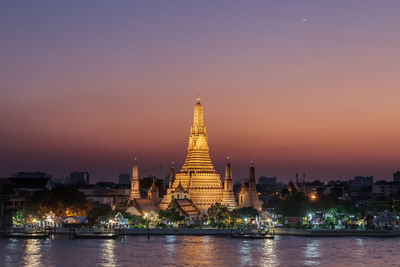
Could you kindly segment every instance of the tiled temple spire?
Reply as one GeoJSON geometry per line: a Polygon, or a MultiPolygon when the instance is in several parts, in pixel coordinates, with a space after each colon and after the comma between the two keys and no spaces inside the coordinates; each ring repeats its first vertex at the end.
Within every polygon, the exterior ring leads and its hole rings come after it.
{"type": "Polygon", "coordinates": [[[222,203],[220,203],[226,205],[231,209],[235,209],[237,205],[236,204],[233,188],[232,171],[229,157],[227,157],[227,161],[225,170],[225,174],[224,189],[222,203]]]}
{"type": "Polygon", "coordinates": [[[131,190],[130,195],[130,200],[137,199],[141,197],[140,194],[140,186],[139,175],[138,170],[137,159],[135,156],[134,161],[134,163],[132,171],[131,190]]]}

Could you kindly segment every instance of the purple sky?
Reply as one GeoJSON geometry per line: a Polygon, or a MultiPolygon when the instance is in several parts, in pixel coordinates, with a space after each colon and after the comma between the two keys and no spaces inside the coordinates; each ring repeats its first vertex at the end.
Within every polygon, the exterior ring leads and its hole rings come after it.
{"type": "Polygon", "coordinates": [[[222,174],[226,155],[230,155],[235,181],[247,176],[249,161],[255,160],[256,175],[275,176],[287,182],[296,173],[306,173],[309,179],[351,178],[356,175],[373,175],[378,179],[391,179],[392,173],[400,169],[400,113],[398,109],[400,96],[400,1],[75,1],[1,1],[0,6],[0,124],[0,176],[7,176],[20,170],[51,172],[55,177],[66,176],[73,170],[88,170],[95,181],[117,179],[118,173],[130,172],[133,154],[139,158],[141,175],[165,173],[171,161],[175,161],[179,169],[184,160],[196,95],[200,94],[204,108],[212,159],[218,171],[222,174]]]}

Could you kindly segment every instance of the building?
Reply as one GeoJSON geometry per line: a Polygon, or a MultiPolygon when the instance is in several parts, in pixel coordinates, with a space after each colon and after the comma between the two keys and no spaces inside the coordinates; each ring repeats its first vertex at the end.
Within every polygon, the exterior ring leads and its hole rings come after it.
{"type": "Polygon", "coordinates": [[[393,181],[398,182],[400,182],[400,171],[398,171],[394,173],[393,176],[393,181]]]}
{"type": "Polygon", "coordinates": [[[221,204],[228,206],[231,210],[235,209],[237,206],[234,194],[233,187],[232,172],[231,165],[229,161],[229,157],[228,156],[225,171],[224,191],[223,194],[222,202],[221,204]]]}
{"type": "Polygon", "coordinates": [[[277,178],[275,177],[269,178],[271,177],[268,177],[262,176],[258,178],[258,185],[262,187],[265,186],[272,186],[276,185],[277,181],[277,178]]]}
{"type": "MultiPolygon", "coordinates": [[[[180,171],[176,173],[173,163],[170,171],[167,191],[158,207],[162,210],[167,209],[175,199],[182,200],[186,199],[191,201],[184,201],[185,205],[193,205],[193,209],[205,213],[213,204],[218,203],[226,204],[230,209],[236,208],[236,204],[233,190],[233,186],[231,166],[228,159],[226,167],[224,186],[221,181],[220,174],[216,173],[210,157],[207,134],[203,119],[203,107],[198,97],[194,107],[193,123],[190,132],[186,159],[180,171]]],[[[141,199],[140,192],[140,186],[136,161],[135,162],[132,175],[131,188],[131,194],[129,199],[127,212],[132,205],[136,205],[138,199],[141,199]]],[[[254,171],[254,166],[250,167],[250,177],[248,195],[249,193],[250,206],[254,206],[257,210],[261,210],[261,206],[258,200],[254,171]]],[[[155,187],[151,187],[146,198],[156,205],[155,195],[152,191],[155,187]]]]}
{"type": "Polygon", "coordinates": [[[44,172],[36,171],[38,172],[19,172],[13,175],[13,178],[46,178],[51,179],[52,177],[53,176],[44,172]]]}
{"type": "Polygon", "coordinates": [[[377,181],[372,187],[372,191],[375,196],[379,198],[386,198],[391,196],[399,191],[400,187],[400,182],[388,182],[384,180],[380,180],[382,181],[377,181]]]}
{"type": "Polygon", "coordinates": [[[129,198],[132,202],[132,200],[141,198],[140,191],[140,186],[139,175],[138,170],[137,159],[135,156],[134,160],[134,164],[132,170],[131,189],[130,196],[129,198]]]}
{"type": "Polygon", "coordinates": [[[238,208],[250,207],[250,202],[249,198],[248,189],[246,186],[244,179],[238,193],[238,208]]]}
{"type": "Polygon", "coordinates": [[[348,182],[346,181],[332,180],[327,183],[327,186],[323,193],[326,195],[334,195],[340,200],[347,200],[349,197],[348,186],[348,182]]]}
{"type": "Polygon", "coordinates": [[[130,174],[120,174],[119,177],[119,184],[127,184],[129,185],[131,183],[131,179],[130,174]]]}
{"type": "Polygon", "coordinates": [[[182,216],[185,218],[185,224],[190,225],[197,222],[199,219],[201,215],[201,213],[192,202],[190,199],[175,199],[170,203],[170,207],[174,207],[180,214],[182,216]]]}
{"type": "Polygon", "coordinates": [[[370,187],[373,185],[374,181],[374,177],[372,176],[355,176],[354,179],[349,181],[350,187],[353,189],[359,189],[363,188],[370,187]]]}
{"type": "Polygon", "coordinates": [[[185,191],[187,191],[188,197],[201,212],[207,211],[209,207],[217,202],[221,203],[222,201],[224,190],[219,174],[215,170],[211,160],[209,152],[208,139],[203,119],[203,107],[198,97],[194,108],[193,124],[190,132],[187,156],[185,162],[180,171],[175,174],[175,178],[172,182],[170,178],[170,186],[167,190],[166,195],[160,205],[160,209],[165,210],[170,204],[172,200],[172,196],[180,184],[185,191]]]}
{"type": "Polygon", "coordinates": [[[285,186],[288,186],[281,182],[277,182],[277,178],[275,177],[268,177],[262,176],[258,178],[257,190],[261,194],[259,198],[261,198],[265,201],[267,201],[270,199],[278,198],[283,188],[287,187],[285,186]]]}
{"type": "Polygon", "coordinates": [[[11,177],[13,178],[0,178],[0,224],[3,224],[5,221],[7,216],[11,215],[13,211],[17,210],[25,205],[26,202],[35,192],[44,190],[45,189],[50,190],[54,187],[49,177],[37,178],[39,177],[33,177],[28,175],[28,178],[22,176],[18,176],[21,178],[11,177]]]}
{"type": "Polygon", "coordinates": [[[125,207],[127,199],[130,194],[130,186],[122,184],[115,184],[111,182],[97,182],[99,183],[86,185],[87,184],[69,185],[72,187],[83,193],[88,201],[94,206],[99,205],[108,205],[113,208],[122,209],[125,207]]]}
{"type": "Polygon", "coordinates": [[[262,209],[258,196],[255,177],[255,170],[253,162],[251,162],[250,167],[250,174],[249,178],[248,189],[246,186],[244,180],[243,181],[242,185],[239,191],[238,200],[238,206],[239,208],[248,207],[252,207],[259,211],[263,210],[262,209]]]}
{"type": "Polygon", "coordinates": [[[156,194],[155,190],[156,186],[153,178],[153,184],[148,192],[148,197],[146,198],[141,197],[140,190],[140,183],[138,167],[137,162],[137,158],[135,157],[133,166],[132,171],[131,188],[130,192],[129,197],[126,203],[126,212],[132,215],[139,216],[143,216],[147,214],[152,211],[157,212],[158,210],[157,206],[158,202],[158,193],[159,195],[158,188],[156,194]]]}
{"type": "Polygon", "coordinates": [[[155,182],[155,179],[153,179],[153,182],[151,186],[148,191],[148,198],[152,200],[155,206],[159,204],[159,190],[155,182]]]}
{"type": "Polygon", "coordinates": [[[78,185],[89,184],[89,178],[90,176],[88,172],[84,171],[82,172],[73,172],[71,173],[69,178],[64,182],[67,184],[71,184],[78,185]]]}
{"type": "Polygon", "coordinates": [[[389,211],[387,210],[384,211],[378,214],[373,220],[373,224],[378,228],[393,229],[391,228],[396,227],[397,229],[399,222],[399,218],[389,211]]]}

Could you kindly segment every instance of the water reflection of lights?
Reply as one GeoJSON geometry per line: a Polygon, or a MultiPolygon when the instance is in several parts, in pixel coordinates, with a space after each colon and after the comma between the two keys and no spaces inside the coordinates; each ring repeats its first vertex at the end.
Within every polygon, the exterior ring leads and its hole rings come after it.
{"type": "Polygon", "coordinates": [[[8,243],[4,251],[3,252],[4,261],[6,266],[11,266],[13,259],[12,255],[14,255],[14,252],[18,250],[18,245],[20,240],[14,238],[10,238],[8,243]]]}
{"type": "Polygon", "coordinates": [[[317,262],[316,260],[320,258],[319,246],[320,242],[319,240],[311,239],[310,239],[306,246],[305,251],[305,255],[306,261],[305,259],[304,264],[309,265],[319,264],[318,260],[317,262]]]}
{"type": "Polygon", "coordinates": [[[24,260],[26,266],[41,266],[41,244],[42,240],[34,239],[27,239],[26,242],[24,260]]]}
{"type": "Polygon", "coordinates": [[[176,243],[176,237],[172,235],[169,236],[166,236],[166,242],[165,246],[168,254],[168,259],[170,263],[173,259],[174,259],[176,247],[175,241],[176,243]]]}
{"type": "Polygon", "coordinates": [[[104,242],[102,245],[102,252],[103,250],[102,257],[102,266],[114,266],[118,265],[116,263],[115,252],[116,240],[110,239],[106,240],[104,240],[104,242]]]}
{"type": "Polygon", "coordinates": [[[248,240],[243,240],[241,245],[242,245],[240,249],[241,259],[241,265],[247,265],[251,264],[250,246],[250,241],[248,240]]]}
{"type": "Polygon", "coordinates": [[[209,236],[203,236],[202,239],[202,250],[204,254],[204,255],[208,255],[208,256],[212,255],[214,247],[214,242],[211,242],[211,237],[209,236]]]}
{"type": "Polygon", "coordinates": [[[360,259],[361,260],[365,258],[364,251],[364,240],[361,238],[356,238],[356,242],[358,246],[357,251],[357,255],[360,259]]]}
{"type": "Polygon", "coordinates": [[[203,243],[209,243],[210,241],[210,236],[203,236],[202,241],[203,239],[203,243]]]}
{"type": "Polygon", "coordinates": [[[278,262],[278,257],[277,257],[275,249],[276,249],[276,243],[274,240],[268,239],[264,239],[263,242],[262,246],[264,254],[264,257],[262,257],[262,261],[260,265],[265,266],[275,266],[279,265],[278,262]]]}

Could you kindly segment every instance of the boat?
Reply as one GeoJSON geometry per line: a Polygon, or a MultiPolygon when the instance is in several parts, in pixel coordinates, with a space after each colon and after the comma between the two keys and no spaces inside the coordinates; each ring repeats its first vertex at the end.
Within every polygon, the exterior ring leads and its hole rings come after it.
{"type": "Polygon", "coordinates": [[[73,236],[74,239],[116,239],[121,237],[122,236],[120,233],[102,232],[93,232],[91,233],[74,233],[73,236]]]}
{"type": "Polygon", "coordinates": [[[47,232],[5,232],[4,234],[3,232],[3,237],[10,238],[17,238],[34,239],[43,239],[49,237],[49,233],[47,232]]]}
{"type": "Polygon", "coordinates": [[[272,235],[252,234],[234,234],[230,236],[233,238],[237,238],[254,239],[274,239],[274,236],[272,235]]]}
{"type": "Polygon", "coordinates": [[[241,231],[240,233],[231,235],[232,238],[237,238],[256,239],[274,239],[274,235],[272,235],[268,234],[268,230],[267,232],[263,230],[257,229],[253,229],[251,230],[241,231]]]}

